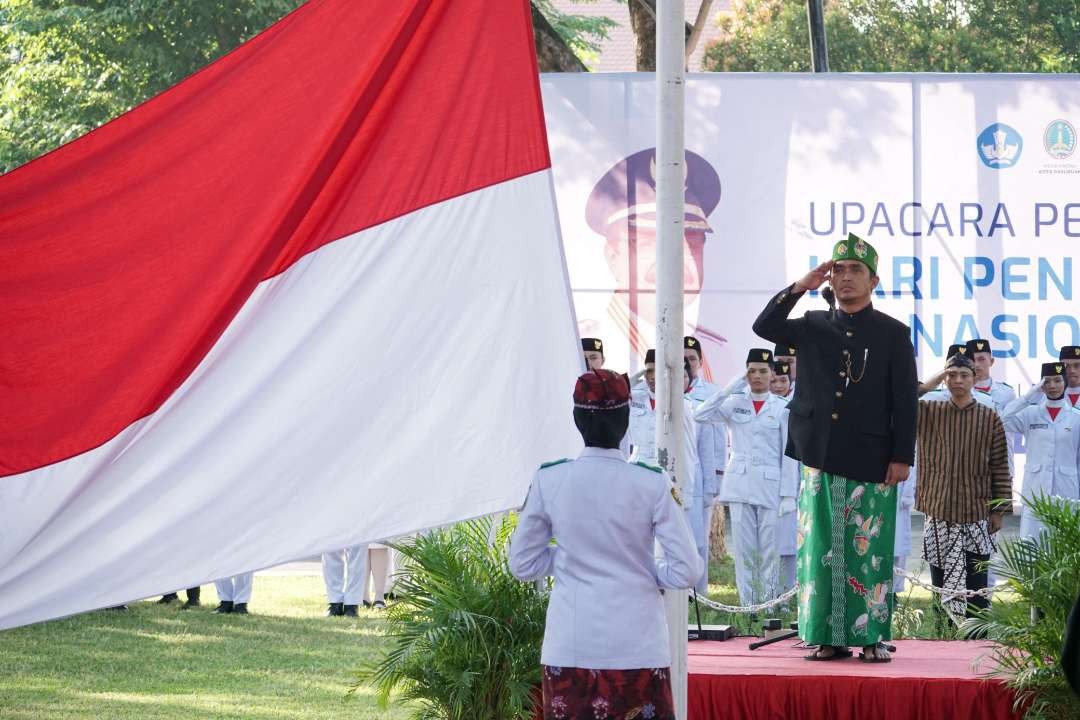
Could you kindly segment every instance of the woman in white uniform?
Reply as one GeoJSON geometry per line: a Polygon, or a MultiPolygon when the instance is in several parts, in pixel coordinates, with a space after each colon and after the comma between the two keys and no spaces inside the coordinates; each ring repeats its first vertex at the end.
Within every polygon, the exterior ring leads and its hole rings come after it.
{"type": "Polygon", "coordinates": [[[580,376],[574,394],[574,418],[586,446],[577,459],[544,464],[536,473],[510,545],[510,570],[526,582],[554,575],[541,655],[544,720],[610,717],[632,717],[671,720],[675,718],[670,681],[670,653],[662,588],[691,588],[705,570],[683,511],[679,508],[668,480],[657,469],[627,462],[618,448],[628,425],[630,390],[627,378],[603,369],[580,376]]]}
{"type": "MultiPolygon", "coordinates": [[[[1021,494],[1026,502],[1037,496],[1054,496],[1080,501],[1080,414],[1065,397],[1065,364],[1059,361],[1042,364],[1041,382],[1021,397],[1011,402],[1005,407],[1002,417],[1007,432],[1014,432],[1024,435],[1027,457],[1021,494]]],[[[1022,514],[1020,533],[1022,537],[1035,538],[1045,529],[1041,523],[1026,506],[1022,514]]]]}

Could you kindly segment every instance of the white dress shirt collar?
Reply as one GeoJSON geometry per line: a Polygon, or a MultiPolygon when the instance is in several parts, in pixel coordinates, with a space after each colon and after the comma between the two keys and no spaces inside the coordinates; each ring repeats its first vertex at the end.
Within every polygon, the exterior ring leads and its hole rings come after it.
{"type": "Polygon", "coordinates": [[[611,449],[596,447],[592,447],[586,446],[581,452],[578,457],[580,459],[588,457],[597,457],[613,459],[622,462],[626,462],[626,459],[621,450],[617,448],[611,449]]]}

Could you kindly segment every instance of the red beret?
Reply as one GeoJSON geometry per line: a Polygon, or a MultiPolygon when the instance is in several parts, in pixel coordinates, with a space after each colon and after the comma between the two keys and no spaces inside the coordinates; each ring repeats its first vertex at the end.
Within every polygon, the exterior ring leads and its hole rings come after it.
{"type": "Polygon", "coordinates": [[[574,407],[591,410],[612,410],[627,406],[630,400],[630,390],[628,378],[623,374],[618,374],[609,370],[602,369],[584,373],[578,378],[574,392],[574,407]]]}

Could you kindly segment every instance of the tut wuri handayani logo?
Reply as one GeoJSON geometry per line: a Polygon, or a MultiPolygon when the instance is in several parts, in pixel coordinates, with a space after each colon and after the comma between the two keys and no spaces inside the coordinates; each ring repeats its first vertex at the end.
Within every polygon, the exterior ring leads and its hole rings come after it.
{"type": "Polygon", "coordinates": [[[1043,137],[1044,147],[1048,155],[1055,160],[1065,160],[1072,155],[1076,147],[1076,131],[1073,125],[1064,119],[1058,119],[1053,121],[1047,126],[1043,137]]]}
{"type": "Polygon", "coordinates": [[[977,139],[977,149],[980,158],[985,165],[994,169],[1003,169],[1011,167],[1019,161],[1023,145],[1023,140],[1020,134],[1013,128],[1003,123],[993,123],[985,128],[979,135],[977,139]]]}

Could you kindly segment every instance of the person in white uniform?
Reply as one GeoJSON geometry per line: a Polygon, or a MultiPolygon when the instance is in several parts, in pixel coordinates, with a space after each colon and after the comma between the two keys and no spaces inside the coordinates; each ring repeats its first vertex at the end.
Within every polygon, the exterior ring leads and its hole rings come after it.
{"type": "Polygon", "coordinates": [[[368,574],[368,545],[355,545],[331,552],[322,554],[322,567],[328,602],[326,617],[343,616],[358,617],[358,606],[361,602],[365,578],[368,574]]]}
{"type": "Polygon", "coordinates": [[[248,572],[221,579],[215,581],[215,587],[219,600],[219,604],[213,612],[220,614],[249,614],[248,606],[252,593],[254,572],[248,572]]]}
{"type": "MultiPolygon", "coordinates": [[[[603,340],[599,338],[593,337],[583,337],[581,341],[585,366],[587,370],[598,370],[604,367],[606,360],[603,340]]],[[[620,444],[620,448],[623,452],[625,457],[629,457],[630,453],[630,444],[628,434],[620,444]]],[[[645,371],[641,371],[634,376],[638,381],[645,371]]],[[[393,564],[393,557],[391,557],[391,564],[393,564]]],[[[632,388],[634,381],[631,381],[632,388]]]]}
{"type": "Polygon", "coordinates": [[[781,396],[790,398],[793,394],[797,380],[797,348],[793,346],[777,344],[774,349],[774,363],[779,363],[789,365],[789,391],[781,396]]]}
{"type": "MultiPolygon", "coordinates": [[[[1055,496],[1072,500],[1080,500],[1080,411],[1073,407],[1065,396],[1066,384],[1064,362],[1044,363],[1041,369],[1041,382],[1026,393],[1006,406],[1003,418],[1006,431],[1022,434],[1025,439],[1027,454],[1021,495],[1026,502],[1038,496],[1055,496]]],[[[1045,530],[1043,525],[1026,506],[1022,512],[1020,532],[1022,537],[1034,539],[1045,530]]]]}
{"type": "MultiPolygon", "coordinates": [[[[718,499],[727,463],[727,444],[726,433],[722,427],[713,425],[697,425],[697,452],[701,476],[701,501],[695,505],[691,518],[691,526],[700,554],[708,567],[711,544],[710,532],[713,526],[713,515],[719,504],[718,499]]],[[[686,394],[694,409],[717,392],[718,387],[706,381],[702,375],[704,358],[700,341],[695,337],[687,335],[684,339],[684,358],[689,367],[691,379],[689,388],[686,394]]],[[[695,589],[700,594],[707,594],[708,573],[704,573],[695,589]]]]}
{"type": "Polygon", "coordinates": [[[575,389],[573,417],[586,446],[577,459],[544,464],[534,476],[510,546],[509,570],[524,582],[554,576],[541,653],[544,718],[615,717],[674,718],[670,678],[671,658],[662,592],[666,588],[688,589],[705,570],[684,514],[679,508],[668,479],[654,468],[627,462],[617,448],[627,429],[630,393],[627,377],[603,370],[582,374],[575,389]]]}
{"type": "MultiPolygon", "coordinates": [[[[780,557],[780,571],[781,591],[786,592],[796,585],[797,557],[797,510],[779,516],[777,531],[777,550],[780,557]]],[[[787,401],[791,394],[791,364],[779,361],[774,354],[773,377],[770,383],[770,393],[787,401]]],[[[797,467],[796,475],[797,479],[795,497],[798,497],[801,478],[797,467]]]]}
{"type": "MultiPolygon", "coordinates": [[[[656,447],[655,376],[655,349],[647,349],[644,365],[644,382],[633,388],[631,395],[629,425],[630,451],[630,461],[660,467],[656,447]]],[[[693,405],[691,400],[684,395],[683,429],[684,433],[682,448],[684,471],[686,475],[682,485],[684,511],[688,514],[687,520],[693,532],[696,517],[700,518],[700,509],[703,502],[703,484],[698,456],[698,427],[693,418],[693,405]]],[[[684,392],[690,383],[690,367],[684,362],[684,392]]]]}
{"type": "Polygon", "coordinates": [[[368,547],[368,565],[370,569],[370,573],[365,572],[365,576],[362,591],[363,604],[376,610],[385,610],[386,590],[393,573],[391,553],[390,548],[382,543],[371,543],[368,547]]]}
{"type": "Polygon", "coordinates": [[[760,603],[776,596],[779,571],[777,532],[779,516],[795,512],[798,477],[798,462],[786,455],[788,419],[787,401],[770,393],[772,351],[766,349],[753,349],[748,354],[745,374],[738,376],[695,411],[695,419],[700,423],[722,423],[727,426],[731,441],[731,455],[720,497],[729,507],[731,515],[733,548],[740,602],[745,605],[760,603]]]}
{"type": "Polygon", "coordinates": [[[602,368],[605,362],[603,341],[601,339],[593,337],[585,337],[581,339],[584,363],[586,367],[591,370],[597,370],[602,368]]]}
{"type": "Polygon", "coordinates": [[[1059,353],[1059,360],[1064,364],[1066,385],[1065,398],[1071,406],[1080,409],[1080,346],[1069,345],[1062,348],[1059,353]]]}

